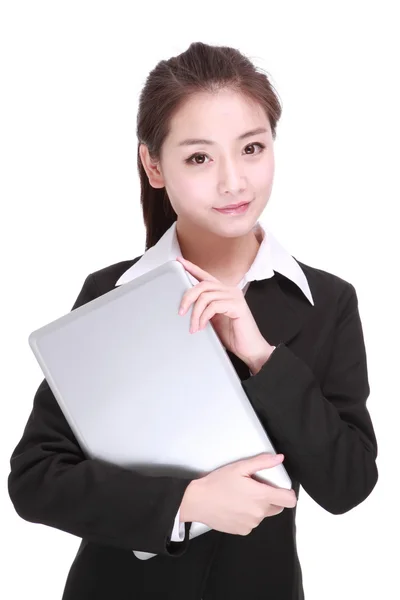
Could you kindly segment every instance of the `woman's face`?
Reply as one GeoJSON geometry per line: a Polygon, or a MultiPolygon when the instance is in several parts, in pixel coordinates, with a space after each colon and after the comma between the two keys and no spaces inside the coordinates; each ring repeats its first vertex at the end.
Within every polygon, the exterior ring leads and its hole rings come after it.
{"type": "Polygon", "coordinates": [[[197,93],[176,113],[171,122],[170,132],[164,142],[158,167],[160,175],[149,175],[151,185],[155,187],[165,187],[172,205],[182,226],[199,227],[224,237],[235,237],[247,233],[257,220],[268,202],[272,187],[274,172],[273,140],[269,121],[261,107],[235,92],[225,90],[214,94],[208,93],[197,93]],[[214,209],[244,201],[252,201],[243,215],[223,214],[214,209]],[[267,130],[238,139],[244,134],[258,129],[267,130]],[[199,138],[213,142],[193,141],[199,138]]]}

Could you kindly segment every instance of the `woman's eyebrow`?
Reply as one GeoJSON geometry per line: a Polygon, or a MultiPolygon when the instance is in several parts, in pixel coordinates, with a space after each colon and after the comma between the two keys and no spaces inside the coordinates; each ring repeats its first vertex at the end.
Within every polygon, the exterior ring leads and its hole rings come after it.
{"type": "MultiPolygon", "coordinates": [[[[183,146],[199,144],[209,145],[213,145],[217,143],[212,140],[204,139],[190,138],[180,142],[177,146],[183,146]]],[[[241,140],[245,138],[267,132],[268,131],[265,127],[260,127],[249,131],[238,136],[237,140],[241,140]]]]}

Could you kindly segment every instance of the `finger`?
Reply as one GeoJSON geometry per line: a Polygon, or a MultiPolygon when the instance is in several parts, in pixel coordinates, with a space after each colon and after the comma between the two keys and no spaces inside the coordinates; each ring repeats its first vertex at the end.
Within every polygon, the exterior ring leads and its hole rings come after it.
{"type": "Polygon", "coordinates": [[[191,304],[197,300],[199,296],[207,290],[219,290],[223,291],[220,282],[203,281],[197,284],[188,290],[183,294],[180,307],[184,311],[180,314],[183,314],[187,311],[191,304]]]}
{"type": "Polygon", "coordinates": [[[218,282],[219,280],[207,272],[191,262],[187,260],[182,257],[177,257],[176,260],[178,260],[185,268],[187,270],[195,277],[199,280],[206,280],[218,282]]]}
{"type": "Polygon", "coordinates": [[[277,488],[270,488],[268,495],[268,501],[275,505],[282,506],[288,508],[293,508],[296,506],[297,500],[296,496],[293,490],[288,490],[277,488]]]}
{"type": "Polygon", "coordinates": [[[267,511],[267,516],[275,516],[283,512],[284,508],[284,507],[274,505],[270,505],[269,509],[267,511]]]}
{"type": "Polygon", "coordinates": [[[201,320],[206,322],[214,316],[218,314],[223,314],[232,319],[237,319],[240,315],[239,311],[233,299],[231,298],[220,300],[216,300],[210,303],[203,313],[201,320]]]}
{"type": "Polygon", "coordinates": [[[210,317],[207,318],[207,313],[205,313],[205,310],[211,302],[218,300],[229,301],[231,298],[228,293],[215,290],[216,291],[203,292],[198,299],[193,308],[191,319],[191,328],[192,332],[199,330],[204,328],[210,317]]]}

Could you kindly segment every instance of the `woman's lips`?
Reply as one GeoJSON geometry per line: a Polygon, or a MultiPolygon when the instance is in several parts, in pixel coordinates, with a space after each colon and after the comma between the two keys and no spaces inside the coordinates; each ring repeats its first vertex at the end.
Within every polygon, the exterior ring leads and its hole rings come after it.
{"type": "Polygon", "coordinates": [[[216,210],[222,214],[226,214],[235,215],[243,214],[246,212],[250,202],[248,202],[248,203],[240,205],[240,206],[236,208],[222,209],[214,209],[216,210]]]}

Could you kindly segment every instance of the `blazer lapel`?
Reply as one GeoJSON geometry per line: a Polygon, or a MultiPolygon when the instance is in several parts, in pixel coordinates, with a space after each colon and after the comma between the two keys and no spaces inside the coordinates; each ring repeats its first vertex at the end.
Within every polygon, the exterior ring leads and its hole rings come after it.
{"type": "MultiPolygon", "coordinates": [[[[273,277],[262,280],[255,280],[251,282],[246,293],[245,298],[263,337],[272,345],[277,346],[281,343],[287,344],[295,338],[302,329],[302,325],[309,314],[309,310],[313,310],[312,306],[295,284],[278,272],[273,277]]],[[[228,355],[242,381],[249,376],[249,370],[246,364],[228,350],[228,355]]]]}
{"type": "Polygon", "coordinates": [[[300,331],[307,312],[307,306],[312,307],[295,284],[282,275],[275,273],[274,277],[258,281],[252,281],[246,293],[245,298],[263,336],[271,345],[290,342],[300,331]],[[281,284],[285,284],[285,292],[282,288],[281,284]]]}

